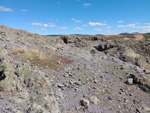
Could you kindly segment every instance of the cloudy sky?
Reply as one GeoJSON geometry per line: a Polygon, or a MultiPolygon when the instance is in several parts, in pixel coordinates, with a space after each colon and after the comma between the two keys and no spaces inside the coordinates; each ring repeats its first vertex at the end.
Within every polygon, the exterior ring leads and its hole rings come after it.
{"type": "Polygon", "coordinates": [[[150,32],[150,0],[0,0],[0,25],[3,25],[17,29],[22,29],[26,30],[30,32],[46,35],[51,34],[107,34],[105,35],[113,34],[117,34],[123,32],[139,32],[143,33],[146,32],[150,32]]]}

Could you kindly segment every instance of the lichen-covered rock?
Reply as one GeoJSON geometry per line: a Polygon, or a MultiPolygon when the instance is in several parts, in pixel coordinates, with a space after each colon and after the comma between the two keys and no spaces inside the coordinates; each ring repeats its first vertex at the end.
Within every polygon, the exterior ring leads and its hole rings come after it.
{"type": "Polygon", "coordinates": [[[26,103],[26,110],[29,109],[28,106],[32,106],[32,108],[33,108],[31,112],[39,112],[39,111],[56,113],[60,113],[57,103],[54,96],[53,97],[53,92],[51,88],[51,85],[47,78],[45,77],[45,73],[41,72],[40,70],[32,69],[29,65],[25,64],[22,65],[20,64],[16,67],[15,64],[8,64],[10,63],[6,64],[6,69],[4,72],[4,73],[6,77],[4,79],[0,81],[0,88],[1,86],[4,90],[6,92],[10,93],[5,97],[9,97],[9,100],[14,103],[19,104],[26,103]],[[15,94],[16,95],[11,95],[11,92],[14,92],[15,94]],[[17,68],[15,70],[14,66],[15,67],[17,68]],[[46,109],[45,107],[46,105],[46,109]]]}

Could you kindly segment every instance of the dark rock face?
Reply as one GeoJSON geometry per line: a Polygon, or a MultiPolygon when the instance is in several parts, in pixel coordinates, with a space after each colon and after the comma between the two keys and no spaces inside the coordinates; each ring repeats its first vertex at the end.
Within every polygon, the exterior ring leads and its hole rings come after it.
{"type": "Polygon", "coordinates": [[[3,69],[0,73],[0,81],[4,80],[6,77],[4,73],[4,71],[3,69]]]}
{"type": "Polygon", "coordinates": [[[133,64],[138,66],[142,68],[142,67],[146,69],[149,69],[150,67],[150,41],[147,41],[143,40],[137,41],[132,39],[130,40],[121,40],[117,41],[119,40],[108,41],[110,42],[106,41],[100,41],[100,44],[98,46],[94,46],[97,50],[101,52],[105,52],[106,51],[114,56],[115,56],[124,61],[133,63],[133,64]]]}
{"type": "Polygon", "coordinates": [[[98,37],[91,37],[91,40],[96,41],[100,40],[99,39],[98,37]]]}
{"type": "Polygon", "coordinates": [[[63,43],[69,44],[73,44],[77,47],[83,47],[87,45],[85,43],[80,40],[82,39],[80,39],[76,36],[61,36],[60,38],[65,42],[63,43]]]}
{"type": "Polygon", "coordinates": [[[6,67],[3,65],[3,59],[1,57],[0,62],[0,81],[4,80],[6,77],[4,72],[6,67]]]}
{"type": "Polygon", "coordinates": [[[68,44],[68,37],[66,36],[61,36],[61,37],[64,42],[64,43],[68,44]]]}
{"type": "Polygon", "coordinates": [[[95,46],[95,48],[99,51],[103,51],[111,49],[115,47],[115,45],[108,44],[104,44],[104,45],[95,46]]]}

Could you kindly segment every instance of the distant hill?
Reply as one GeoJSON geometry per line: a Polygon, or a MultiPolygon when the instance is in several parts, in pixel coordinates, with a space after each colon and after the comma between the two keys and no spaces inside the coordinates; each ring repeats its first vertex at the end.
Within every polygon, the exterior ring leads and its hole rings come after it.
{"type": "MultiPolygon", "coordinates": [[[[94,35],[82,34],[71,34],[69,35],[81,36],[85,37],[89,36],[93,36],[94,35]]],[[[64,34],[59,34],[61,35],[47,35],[45,36],[55,37],[63,35],[64,34]]]]}
{"type": "Polygon", "coordinates": [[[105,36],[102,34],[97,34],[94,36],[105,36]]]}
{"type": "Polygon", "coordinates": [[[126,32],[118,34],[121,35],[136,35],[141,33],[135,32],[132,33],[126,32]]]}
{"type": "Polygon", "coordinates": [[[81,36],[84,37],[91,36],[93,35],[83,34],[69,34],[72,35],[81,36]]]}
{"type": "Polygon", "coordinates": [[[57,36],[61,36],[59,35],[45,35],[47,36],[56,37],[57,36]]]}
{"type": "Polygon", "coordinates": [[[134,32],[130,34],[134,35],[140,34],[142,33],[134,32]]]}
{"type": "MultiPolygon", "coordinates": [[[[91,35],[87,34],[71,34],[69,35],[81,36],[85,37],[90,36],[104,36],[106,35],[100,34],[91,35]]],[[[45,35],[48,36],[54,37],[63,35],[64,34],[57,35],[53,34],[55,35],[45,35]]]]}
{"type": "Polygon", "coordinates": [[[144,33],[144,35],[150,35],[150,33],[144,33]]]}

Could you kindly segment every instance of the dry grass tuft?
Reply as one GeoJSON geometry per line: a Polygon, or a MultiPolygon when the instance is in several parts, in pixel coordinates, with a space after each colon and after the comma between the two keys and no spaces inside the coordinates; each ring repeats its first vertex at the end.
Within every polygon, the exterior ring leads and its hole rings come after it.
{"type": "Polygon", "coordinates": [[[41,53],[38,49],[32,49],[30,50],[25,47],[22,47],[18,48],[20,47],[17,47],[13,48],[13,49],[12,53],[16,55],[16,54],[20,53],[25,57],[23,58],[31,60],[35,59],[42,60],[46,60],[47,59],[46,54],[45,55],[42,51],[41,53]]]}
{"type": "Polygon", "coordinates": [[[61,67],[65,65],[65,64],[69,64],[73,61],[68,60],[70,59],[68,58],[56,55],[52,55],[41,52],[40,50],[35,48],[36,49],[29,49],[25,47],[18,48],[20,47],[15,47],[14,49],[13,47],[13,51],[12,53],[23,60],[23,61],[27,62],[25,61],[29,61],[34,65],[35,65],[45,68],[48,66],[50,68],[54,70],[56,70],[61,67]]]}
{"type": "Polygon", "coordinates": [[[27,49],[26,47],[22,47],[18,48],[20,47],[15,47],[14,49],[13,47],[12,53],[15,54],[20,53],[24,53],[28,50],[27,49]]]}
{"type": "Polygon", "coordinates": [[[42,45],[44,46],[41,46],[41,48],[46,49],[52,51],[54,50],[54,48],[50,46],[46,45],[42,45]]]}
{"type": "Polygon", "coordinates": [[[25,55],[27,58],[28,59],[34,58],[40,60],[46,60],[47,58],[45,53],[41,52],[37,49],[32,49],[30,52],[25,54],[25,55]],[[30,53],[30,54],[29,55],[29,53],[30,53]]]}
{"type": "Polygon", "coordinates": [[[0,87],[0,92],[5,92],[5,88],[1,86],[0,87]]]}

